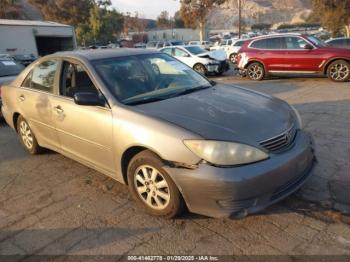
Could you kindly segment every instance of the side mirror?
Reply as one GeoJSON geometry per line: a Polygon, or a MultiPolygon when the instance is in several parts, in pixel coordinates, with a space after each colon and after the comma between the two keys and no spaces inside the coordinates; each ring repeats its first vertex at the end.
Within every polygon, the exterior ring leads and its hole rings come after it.
{"type": "Polygon", "coordinates": [[[80,93],[76,93],[74,96],[74,100],[75,104],[85,106],[100,106],[104,107],[106,103],[105,104],[105,100],[100,97],[95,93],[82,92],[80,93]]]}
{"type": "Polygon", "coordinates": [[[307,43],[304,47],[304,49],[309,50],[313,50],[314,48],[312,45],[308,44],[307,43]]]}

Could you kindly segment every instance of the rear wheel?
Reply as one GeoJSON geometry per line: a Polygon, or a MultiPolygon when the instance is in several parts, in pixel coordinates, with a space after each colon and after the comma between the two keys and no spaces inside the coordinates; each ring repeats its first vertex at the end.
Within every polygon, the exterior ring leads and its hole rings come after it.
{"type": "Polygon", "coordinates": [[[229,56],[229,61],[230,59],[231,63],[236,64],[237,62],[237,55],[238,54],[234,53],[229,56]]]}
{"type": "Polygon", "coordinates": [[[330,80],[337,82],[345,82],[349,80],[350,76],[350,65],[347,61],[341,60],[336,60],[330,64],[327,70],[327,75],[330,80]]]}
{"type": "Polygon", "coordinates": [[[263,65],[259,63],[255,62],[250,64],[249,64],[247,68],[247,76],[252,80],[256,81],[260,81],[263,79],[265,75],[265,71],[263,65]]]}
{"type": "Polygon", "coordinates": [[[128,184],[130,192],[137,203],[148,213],[152,215],[168,218],[172,218],[179,214],[184,210],[185,204],[181,194],[169,175],[163,168],[164,165],[160,158],[150,151],[146,150],[136,155],[131,161],[128,168],[128,184]]]}
{"type": "Polygon", "coordinates": [[[34,134],[26,120],[21,116],[19,116],[17,122],[17,128],[19,137],[22,144],[29,153],[34,155],[39,153],[43,150],[42,149],[38,144],[37,140],[34,134]]]}
{"type": "Polygon", "coordinates": [[[196,64],[193,69],[199,73],[203,75],[206,75],[207,73],[207,71],[204,65],[202,64],[196,64]]]}

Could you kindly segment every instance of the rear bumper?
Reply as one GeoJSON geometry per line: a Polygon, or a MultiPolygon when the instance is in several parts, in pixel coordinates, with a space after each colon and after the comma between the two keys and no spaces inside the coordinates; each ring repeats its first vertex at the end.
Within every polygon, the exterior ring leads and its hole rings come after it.
{"type": "Polygon", "coordinates": [[[181,191],[190,211],[200,214],[212,217],[242,217],[252,213],[255,213],[279,201],[288,196],[300,188],[305,182],[310,175],[315,162],[314,152],[310,136],[303,131],[299,131],[295,143],[291,149],[283,153],[277,154],[271,154],[270,159],[257,163],[239,167],[227,168],[221,168],[212,166],[205,164],[200,164],[198,168],[193,170],[185,169],[168,168],[169,173],[181,191]]]}

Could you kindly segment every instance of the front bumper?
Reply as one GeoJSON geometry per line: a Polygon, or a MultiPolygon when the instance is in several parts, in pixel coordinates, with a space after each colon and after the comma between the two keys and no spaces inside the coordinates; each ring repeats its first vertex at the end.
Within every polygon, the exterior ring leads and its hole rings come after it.
{"type": "Polygon", "coordinates": [[[269,159],[264,161],[239,167],[225,168],[216,167],[205,164],[200,164],[198,168],[192,170],[167,167],[167,170],[181,191],[189,209],[191,212],[213,217],[242,217],[252,213],[255,213],[279,201],[288,196],[297,190],[303,185],[310,174],[315,162],[314,152],[311,137],[303,131],[299,131],[294,144],[291,149],[283,153],[275,154],[271,154],[269,159]]]}
{"type": "Polygon", "coordinates": [[[229,63],[226,61],[221,61],[220,63],[216,64],[209,64],[205,65],[206,68],[208,73],[216,73],[218,74],[223,73],[229,70],[229,63]]]}

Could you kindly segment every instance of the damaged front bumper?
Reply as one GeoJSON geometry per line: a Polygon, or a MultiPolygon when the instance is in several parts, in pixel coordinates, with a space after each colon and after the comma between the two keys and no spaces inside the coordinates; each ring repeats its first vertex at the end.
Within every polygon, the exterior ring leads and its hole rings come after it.
{"type": "Polygon", "coordinates": [[[179,188],[191,212],[213,217],[243,217],[249,214],[257,212],[279,201],[288,196],[300,188],[305,182],[310,175],[315,162],[314,152],[311,137],[303,131],[299,131],[294,144],[290,150],[277,154],[272,154],[269,159],[261,162],[238,167],[224,168],[216,167],[206,164],[199,164],[197,169],[173,168],[167,166],[167,170],[179,188]]]}
{"type": "Polygon", "coordinates": [[[205,65],[206,69],[209,74],[220,74],[225,72],[229,70],[229,63],[226,61],[221,61],[221,62],[209,64],[205,65]]]}

